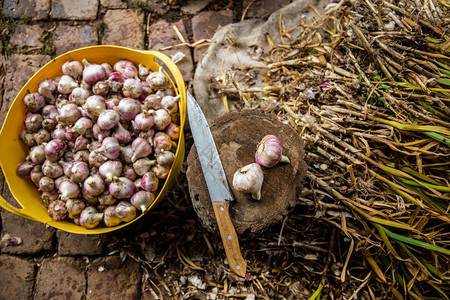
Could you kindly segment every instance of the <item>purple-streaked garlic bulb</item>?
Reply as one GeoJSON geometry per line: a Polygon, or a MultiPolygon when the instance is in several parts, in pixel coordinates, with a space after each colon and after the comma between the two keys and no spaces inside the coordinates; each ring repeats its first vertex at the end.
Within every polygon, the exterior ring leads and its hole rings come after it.
{"type": "Polygon", "coordinates": [[[24,163],[19,164],[16,170],[16,174],[21,177],[31,176],[30,175],[31,170],[33,170],[34,166],[35,165],[27,161],[23,162],[24,163]]]}
{"type": "Polygon", "coordinates": [[[39,191],[44,192],[50,192],[54,190],[55,188],[55,184],[53,179],[49,177],[45,176],[43,176],[39,181],[39,191]]]}
{"type": "Polygon", "coordinates": [[[83,107],[87,114],[91,119],[96,120],[102,111],[106,109],[106,101],[104,97],[97,95],[92,95],[87,98],[83,107]]]}
{"type": "Polygon", "coordinates": [[[105,186],[104,182],[102,178],[99,174],[93,174],[88,177],[83,183],[83,190],[86,195],[93,196],[97,196],[104,192],[105,188],[105,186]]]}
{"type": "Polygon", "coordinates": [[[44,118],[42,124],[41,123],[42,128],[47,130],[49,131],[53,129],[57,124],[57,123],[56,119],[46,118],[44,118]]]}
{"type": "Polygon", "coordinates": [[[165,89],[170,87],[170,83],[168,78],[165,74],[162,67],[160,67],[158,72],[152,72],[147,76],[146,80],[150,87],[154,90],[158,90],[165,89]]]}
{"type": "Polygon", "coordinates": [[[116,206],[112,205],[107,207],[106,207],[104,211],[103,212],[104,216],[103,220],[105,224],[107,227],[111,227],[119,225],[121,223],[121,219],[116,215],[115,210],[116,206]]]}
{"type": "Polygon", "coordinates": [[[62,141],[59,139],[52,139],[52,140],[48,142],[45,146],[44,151],[46,159],[52,162],[56,162],[60,160],[67,148],[66,144],[62,141]]]}
{"type": "Polygon", "coordinates": [[[95,123],[92,128],[92,133],[94,138],[101,142],[105,138],[110,136],[111,134],[112,133],[108,130],[102,130],[97,123],[95,123]]]}
{"type": "Polygon", "coordinates": [[[56,119],[60,123],[67,126],[68,125],[72,125],[81,117],[81,113],[77,105],[73,103],[68,103],[63,105],[63,106],[59,108],[59,114],[56,119]]]}
{"type": "Polygon", "coordinates": [[[139,79],[131,78],[127,78],[124,82],[122,88],[122,92],[125,97],[133,98],[137,98],[140,97],[143,91],[142,87],[141,82],[139,79]]]}
{"type": "Polygon", "coordinates": [[[145,212],[149,205],[154,201],[155,197],[153,193],[146,191],[140,191],[136,193],[130,198],[130,203],[135,207],[143,212],[145,212]]]}
{"type": "Polygon", "coordinates": [[[276,136],[272,135],[265,135],[262,139],[258,145],[255,155],[255,161],[262,166],[270,168],[274,166],[279,162],[290,163],[289,158],[283,155],[282,154],[282,145],[280,141],[276,136]]]}
{"type": "Polygon", "coordinates": [[[44,204],[44,206],[48,208],[49,204],[57,200],[58,200],[59,195],[57,191],[55,190],[48,192],[42,192],[41,195],[40,199],[42,204],[44,204]]]}
{"type": "Polygon", "coordinates": [[[116,138],[119,143],[122,144],[127,144],[127,143],[131,142],[132,138],[131,134],[128,130],[123,127],[123,125],[119,122],[117,125],[117,126],[112,134],[112,137],[116,138]]]}
{"type": "Polygon", "coordinates": [[[90,140],[85,137],[80,135],[81,136],[78,136],[74,142],[73,148],[72,149],[75,153],[81,150],[83,150],[87,149],[87,146],[90,142],[90,140]]]}
{"type": "Polygon", "coordinates": [[[101,205],[113,205],[116,203],[117,199],[112,196],[109,192],[110,191],[105,190],[103,193],[98,196],[98,200],[101,205]]]}
{"type": "Polygon", "coordinates": [[[142,176],[147,172],[154,166],[156,165],[156,160],[152,160],[147,157],[145,157],[137,160],[133,163],[133,167],[137,175],[142,176]]]}
{"type": "Polygon", "coordinates": [[[67,199],[65,204],[68,214],[69,218],[73,219],[74,218],[80,214],[86,206],[84,201],[79,199],[67,199]]]}
{"type": "Polygon", "coordinates": [[[140,131],[147,131],[151,129],[154,124],[154,118],[152,113],[147,111],[143,111],[136,116],[132,122],[132,125],[135,130],[140,131]]]}
{"type": "Polygon", "coordinates": [[[56,200],[48,204],[48,213],[51,218],[56,221],[60,221],[66,218],[68,213],[66,208],[65,206],[65,202],[60,200],[56,200]]]}
{"type": "Polygon", "coordinates": [[[142,177],[140,183],[140,187],[145,190],[149,192],[153,192],[157,190],[158,189],[159,179],[153,172],[146,172],[142,177]]]}
{"type": "Polygon", "coordinates": [[[232,184],[234,189],[247,193],[251,194],[253,199],[260,200],[261,196],[261,190],[264,177],[263,171],[260,165],[256,163],[251,163],[241,168],[234,173],[232,184]]]}
{"type": "Polygon", "coordinates": [[[116,206],[115,211],[116,216],[122,221],[124,222],[128,222],[132,220],[136,217],[136,208],[129,202],[124,200],[124,201],[119,202],[116,206]]]}
{"type": "Polygon", "coordinates": [[[62,75],[59,81],[58,82],[57,88],[58,92],[64,95],[67,95],[70,94],[77,86],[78,88],[78,84],[76,80],[70,76],[66,75],[62,75]]]}
{"type": "Polygon", "coordinates": [[[36,145],[36,142],[34,138],[34,134],[30,132],[29,132],[25,129],[20,133],[19,137],[23,144],[24,144],[29,147],[32,147],[36,145]]]}
{"type": "Polygon", "coordinates": [[[80,189],[79,185],[69,180],[65,180],[67,181],[60,182],[62,183],[59,185],[58,190],[61,195],[61,199],[66,200],[64,199],[73,198],[77,198],[80,194],[80,189]]]}
{"type": "Polygon", "coordinates": [[[161,150],[156,156],[156,160],[158,164],[165,166],[171,166],[173,163],[175,159],[175,154],[173,153],[174,152],[161,150]]]}
{"type": "Polygon", "coordinates": [[[108,160],[101,165],[98,170],[100,175],[104,178],[109,182],[110,182],[117,178],[121,176],[123,166],[121,162],[120,161],[116,161],[108,160]]]}
{"type": "Polygon", "coordinates": [[[115,109],[115,107],[117,107],[119,103],[122,98],[122,95],[117,95],[117,94],[115,95],[110,95],[111,97],[106,100],[106,108],[109,109],[115,109]]]}
{"type": "Polygon", "coordinates": [[[39,94],[43,96],[48,104],[50,104],[54,103],[56,99],[55,95],[57,91],[57,84],[54,80],[50,79],[44,79],[39,83],[38,92],[39,94]]]}
{"type": "Polygon", "coordinates": [[[127,64],[123,69],[121,73],[124,78],[127,79],[133,79],[137,78],[138,74],[138,70],[137,69],[133,64],[127,64]]]}
{"type": "Polygon", "coordinates": [[[92,91],[94,95],[106,96],[109,92],[110,88],[108,81],[104,80],[103,80],[95,83],[92,88],[92,91]]]}
{"type": "Polygon", "coordinates": [[[42,115],[38,114],[37,114],[32,113],[28,114],[25,120],[25,126],[26,130],[33,133],[38,131],[41,127],[43,120],[43,119],[42,115]]]}
{"type": "Polygon", "coordinates": [[[97,124],[101,130],[109,130],[113,128],[118,124],[120,120],[120,116],[119,113],[112,109],[106,109],[101,112],[98,117],[97,122],[97,124]]]}
{"type": "Polygon", "coordinates": [[[30,173],[30,177],[31,181],[35,184],[35,186],[39,187],[39,182],[41,178],[45,176],[43,172],[42,171],[41,165],[37,165],[32,169],[30,173]]]}
{"type": "Polygon", "coordinates": [[[91,119],[87,117],[82,117],[78,119],[71,128],[72,132],[78,133],[80,135],[85,135],[86,131],[87,131],[93,127],[93,124],[91,119]]]}
{"type": "Polygon", "coordinates": [[[66,61],[62,66],[62,71],[64,74],[69,76],[75,79],[77,79],[81,78],[83,71],[84,68],[82,64],[78,61],[66,61]]]}
{"type": "Polygon", "coordinates": [[[124,69],[128,66],[134,66],[133,62],[132,62],[128,60],[120,60],[115,63],[113,67],[113,70],[119,73],[122,73],[124,69]]]}
{"type": "Polygon", "coordinates": [[[133,154],[131,158],[132,162],[135,162],[137,159],[145,157],[151,154],[152,152],[152,148],[151,146],[145,139],[138,137],[132,143],[133,154]]]}
{"type": "Polygon", "coordinates": [[[169,113],[164,109],[159,109],[153,112],[155,124],[154,123],[154,128],[157,130],[164,130],[171,122],[171,117],[169,113]]]}
{"type": "Polygon", "coordinates": [[[63,168],[64,176],[67,176],[65,177],[69,178],[71,174],[71,168],[73,164],[73,161],[63,161],[59,163],[61,164],[63,168]]]}
{"type": "Polygon", "coordinates": [[[169,136],[172,141],[177,140],[179,139],[180,133],[180,126],[174,123],[170,123],[165,129],[165,133],[169,136]]]}
{"type": "Polygon", "coordinates": [[[138,75],[139,79],[144,80],[147,78],[151,71],[150,69],[141,64],[138,64],[138,75]]]}
{"type": "Polygon", "coordinates": [[[157,164],[150,170],[160,179],[165,179],[168,175],[170,170],[170,166],[165,166],[157,164]]]}
{"type": "Polygon", "coordinates": [[[83,106],[85,103],[87,98],[91,96],[91,95],[90,91],[81,87],[75,87],[69,96],[69,101],[70,101],[79,106],[83,106]]]}
{"type": "Polygon", "coordinates": [[[151,94],[147,96],[146,97],[143,101],[143,105],[145,110],[157,110],[162,108],[161,106],[161,102],[162,98],[159,95],[155,94],[151,94]]]}
{"type": "Polygon", "coordinates": [[[114,160],[118,158],[120,154],[120,150],[121,148],[119,143],[116,138],[111,137],[107,137],[103,139],[101,147],[95,150],[95,152],[100,153],[106,157],[111,160],[114,160]]]}
{"type": "Polygon", "coordinates": [[[90,152],[87,150],[80,150],[74,153],[73,160],[76,161],[80,161],[89,162],[89,156],[90,152]]]}
{"type": "Polygon", "coordinates": [[[42,109],[42,116],[45,118],[56,120],[56,118],[58,115],[59,114],[56,106],[48,104],[49,105],[45,105],[42,109]]]}
{"type": "Polygon", "coordinates": [[[23,101],[28,110],[32,112],[37,112],[41,109],[46,105],[46,101],[42,95],[36,92],[34,93],[30,93],[25,95],[23,99],[23,101]]]}
{"type": "Polygon", "coordinates": [[[110,73],[107,81],[109,85],[111,91],[116,92],[122,91],[121,90],[125,80],[123,76],[118,72],[113,72],[111,73],[110,73]]]}
{"type": "Polygon", "coordinates": [[[49,142],[51,138],[51,134],[50,133],[47,129],[41,128],[35,133],[34,134],[34,140],[35,140],[37,144],[41,144],[49,142]]]}
{"type": "Polygon", "coordinates": [[[52,140],[53,139],[66,140],[66,129],[60,124],[59,123],[51,133],[52,140]]]}
{"type": "Polygon", "coordinates": [[[106,63],[101,63],[101,65],[104,69],[107,77],[113,72],[113,68],[110,64],[105,62],[106,63]]]}
{"type": "Polygon", "coordinates": [[[97,81],[104,80],[106,77],[106,72],[104,68],[100,65],[98,64],[88,62],[86,59],[83,59],[82,62],[84,66],[84,68],[82,76],[84,82],[90,85],[96,83],[97,81]]]}
{"type": "Polygon", "coordinates": [[[162,151],[169,151],[172,147],[173,143],[169,136],[164,132],[159,131],[161,132],[157,132],[153,138],[153,142],[154,152],[157,154],[162,151]]]}
{"type": "Polygon", "coordinates": [[[126,164],[131,164],[132,162],[131,158],[133,154],[133,150],[130,143],[128,145],[120,147],[120,157],[121,161],[122,161],[126,164]]]}
{"type": "Polygon", "coordinates": [[[33,146],[30,150],[30,151],[27,157],[33,164],[40,164],[44,163],[45,159],[45,149],[44,145],[36,145],[38,146],[33,146]]]}
{"type": "Polygon", "coordinates": [[[92,206],[88,206],[81,211],[79,221],[80,219],[80,225],[86,228],[91,229],[97,227],[99,223],[103,220],[103,213],[99,213],[96,209],[96,208],[92,206]]]}
{"type": "Polygon", "coordinates": [[[80,183],[84,182],[87,177],[89,176],[90,172],[90,171],[89,167],[87,163],[82,161],[74,161],[71,166],[70,173],[70,180],[71,180],[76,183],[80,183]]]}
{"type": "Polygon", "coordinates": [[[62,176],[61,176],[57,178],[54,179],[56,189],[59,189],[60,184],[65,181],[67,180],[71,180],[66,176],[64,175],[62,176]]]}
{"type": "Polygon", "coordinates": [[[117,109],[121,116],[123,120],[128,122],[134,119],[138,113],[139,114],[141,111],[141,107],[140,103],[136,100],[132,98],[125,98],[121,99],[116,109],[117,109]]]}
{"type": "Polygon", "coordinates": [[[171,96],[166,96],[162,98],[161,103],[161,107],[168,111],[170,113],[174,113],[178,111],[178,102],[180,97],[179,95],[175,97],[171,96]]]}
{"type": "Polygon", "coordinates": [[[129,198],[134,194],[135,188],[133,181],[130,180],[124,177],[117,177],[119,178],[114,178],[112,182],[109,185],[109,193],[114,197],[118,199],[125,199],[129,198]]]}
{"type": "Polygon", "coordinates": [[[101,153],[96,151],[93,151],[89,153],[88,162],[91,167],[95,167],[98,168],[104,162],[108,160],[108,158],[101,153]]]}
{"type": "Polygon", "coordinates": [[[134,181],[137,177],[137,175],[132,165],[129,165],[127,164],[123,166],[122,175],[122,177],[124,177],[130,180],[134,181]]]}

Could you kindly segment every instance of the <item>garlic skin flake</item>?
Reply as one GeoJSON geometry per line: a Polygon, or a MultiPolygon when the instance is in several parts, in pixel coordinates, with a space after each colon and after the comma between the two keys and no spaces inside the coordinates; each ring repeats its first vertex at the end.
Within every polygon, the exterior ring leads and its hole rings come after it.
{"type": "Polygon", "coordinates": [[[252,194],[253,199],[257,200],[261,200],[261,190],[263,182],[264,176],[262,168],[259,164],[255,163],[251,163],[243,167],[236,171],[234,175],[232,184],[234,189],[244,192],[252,194]]]}

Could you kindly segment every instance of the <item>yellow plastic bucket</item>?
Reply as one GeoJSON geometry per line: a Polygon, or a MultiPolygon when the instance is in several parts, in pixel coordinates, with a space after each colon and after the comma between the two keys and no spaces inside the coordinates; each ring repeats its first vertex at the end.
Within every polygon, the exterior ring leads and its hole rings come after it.
{"type": "Polygon", "coordinates": [[[110,232],[124,227],[138,220],[163,199],[168,191],[174,179],[180,171],[184,158],[185,149],[184,134],[184,127],[186,116],[186,89],[181,73],[173,61],[165,55],[156,51],[141,51],[117,46],[101,45],[83,48],[68,52],[52,60],[35,73],[20,91],[12,103],[0,133],[0,165],[12,194],[22,208],[17,208],[9,203],[0,195],[0,206],[13,214],[35,221],[43,223],[67,232],[79,234],[98,234],[110,232]],[[17,166],[25,160],[28,150],[19,139],[19,135],[24,128],[24,117],[27,110],[22,100],[27,93],[37,91],[39,83],[46,78],[53,78],[62,75],[61,67],[66,61],[79,60],[86,59],[91,62],[98,63],[108,63],[112,65],[116,62],[123,59],[129,60],[137,64],[142,64],[153,71],[157,71],[160,65],[156,59],[170,72],[169,76],[173,87],[180,99],[180,135],[175,155],[175,161],[158,195],[145,212],[136,217],[133,221],[112,227],[99,227],[92,229],[87,229],[70,221],[53,221],[47,213],[47,209],[40,201],[40,194],[36,187],[30,180],[19,177],[16,173],[17,166]]]}

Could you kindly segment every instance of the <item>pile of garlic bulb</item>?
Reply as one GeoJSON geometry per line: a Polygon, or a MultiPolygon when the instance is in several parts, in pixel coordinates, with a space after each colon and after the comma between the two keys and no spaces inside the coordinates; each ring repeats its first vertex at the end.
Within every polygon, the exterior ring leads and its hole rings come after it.
{"type": "Polygon", "coordinates": [[[94,228],[101,224],[109,227],[133,220],[140,211],[145,212],[154,201],[162,181],[166,178],[174,162],[180,130],[179,96],[175,96],[169,80],[161,68],[155,72],[140,64],[136,65],[128,60],[121,60],[111,65],[107,63],[96,64],[84,59],[80,61],[68,61],[62,65],[62,76],[41,81],[37,92],[29,92],[22,100],[28,109],[25,118],[25,128],[20,135],[20,139],[29,149],[26,160],[17,167],[17,175],[31,179],[41,193],[41,202],[47,207],[49,216],[55,221],[70,220],[86,228],[94,228]]]}

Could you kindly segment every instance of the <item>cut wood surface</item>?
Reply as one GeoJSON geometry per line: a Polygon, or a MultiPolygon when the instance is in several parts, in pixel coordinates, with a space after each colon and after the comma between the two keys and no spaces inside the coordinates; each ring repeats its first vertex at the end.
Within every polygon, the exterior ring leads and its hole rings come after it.
{"type": "MultiPolygon", "coordinates": [[[[274,224],[281,222],[284,218],[295,205],[297,197],[302,188],[302,179],[306,171],[306,165],[303,160],[304,155],[303,142],[296,131],[291,127],[279,121],[275,116],[266,114],[259,110],[245,110],[241,112],[231,112],[215,120],[211,127],[211,131],[215,141],[229,185],[235,199],[230,206],[230,216],[240,239],[262,232],[274,224]],[[271,168],[263,168],[264,176],[264,182],[262,188],[262,198],[258,201],[252,199],[251,195],[233,189],[231,185],[234,173],[241,167],[254,162],[256,148],[261,139],[268,134],[276,135],[281,141],[283,148],[283,154],[289,157],[291,164],[280,163],[271,168]]],[[[217,224],[215,220],[214,212],[195,146],[195,143],[190,150],[187,160],[188,165],[187,176],[189,184],[189,191],[194,208],[202,224],[207,230],[218,233],[217,224]]]]}

